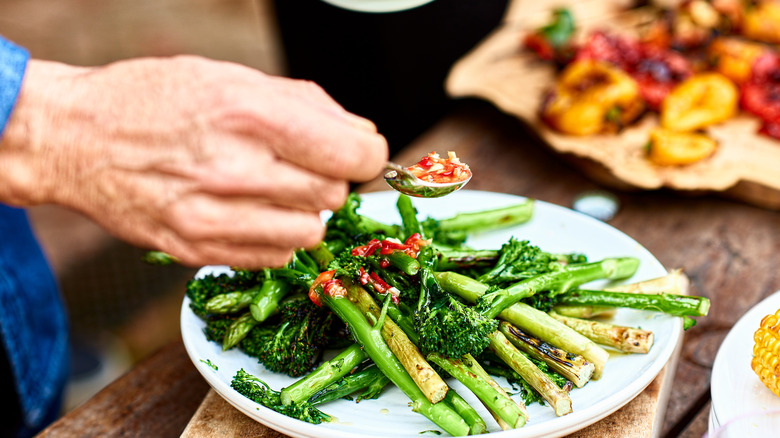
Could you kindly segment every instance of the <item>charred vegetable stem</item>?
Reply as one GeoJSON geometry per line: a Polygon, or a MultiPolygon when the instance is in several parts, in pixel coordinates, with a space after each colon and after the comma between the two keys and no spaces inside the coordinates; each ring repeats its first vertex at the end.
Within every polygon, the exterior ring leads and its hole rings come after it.
{"type": "MultiPolygon", "coordinates": [[[[382,330],[382,335],[389,348],[399,360],[409,374],[431,403],[437,403],[443,399],[447,393],[449,387],[430,365],[423,356],[416,345],[412,342],[403,330],[393,321],[392,318],[385,320],[382,330]]],[[[365,314],[371,314],[377,319],[380,315],[380,308],[366,290],[356,285],[348,285],[349,296],[355,305],[365,314]]]]}
{"type": "Polygon", "coordinates": [[[550,311],[551,316],[567,325],[579,333],[599,344],[611,347],[627,353],[647,353],[653,345],[654,340],[654,336],[651,331],[617,325],[599,321],[582,319],[564,316],[550,311]]]}
{"type": "Polygon", "coordinates": [[[490,335],[491,342],[489,348],[511,368],[516,372],[544,398],[553,408],[557,416],[562,416],[572,412],[571,400],[568,394],[556,385],[532,362],[513,345],[499,330],[490,335]]]}
{"type": "Polygon", "coordinates": [[[570,381],[578,387],[584,386],[591,378],[595,370],[595,366],[580,355],[574,355],[556,347],[546,343],[539,339],[528,335],[506,321],[502,321],[499,326],[499,329],[510,342],[516,347],[533,358],[544,362],[557,372],[570,381]]]}

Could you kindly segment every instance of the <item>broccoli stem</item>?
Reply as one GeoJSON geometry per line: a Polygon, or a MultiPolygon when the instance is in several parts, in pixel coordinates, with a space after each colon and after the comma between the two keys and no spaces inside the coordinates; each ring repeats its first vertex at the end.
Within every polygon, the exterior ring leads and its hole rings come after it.
{"type": "MultiPolygon", "coordinates": [[[[664,276],[648,280],[632,283],[612,286],[604,288],[605,291],[646,294],[671,293],[681,295],[685,295],[688,289],[689,281],[686,275],[680,270],[676,269],[671,271],[664,276]]],[[[595,316],[604,317],[615,314],[616,307],[595,306],[556,305],[552,308],[557,314],[577,318],[591,318],[595,316]]]]}
{"type": "Polygon", "coordinates": [[[361,363],[367,359],[367,355],[363,351],[358,344],[354,344],[349,347],[333,358],[324,362],[316,369],[301,379],[289,386],[281,390],[280,394],[282,404],[287,405],[294,403],[299,403],[309,398],[329,385],[337,381],[346,375],[361,363]]]}
{"type": "Polygon", "coordinates": [[[179,259],[171,255],[161,251],[147,251],[142,257],[142,261],[149,264],[161,266],[166,266],[175,264],[179,264],[179,259]]]}
{"type": "MultiPolygon", "coordinates": [[[[382,336],[385,342],[426,397],[432,403],[437,403],[444,398],[449,388],[445,382],[426,360],[416,345],[412,342],[404,331],[393,321],[391,316],[390,320],[385,320],[382,330],[382,336]]],[[[345,281],[351,301],[366,315],[370,314],[379,319],[381,309],[365,289],[357,285],[347,285],[345,281]]],[[[388,303],[388,315],[390,305],[388,303]]]]}
{"type": "Polygon", "coordinates": [[[559,303],[573,305],[585,305],[619,307],[663,312],[675,316],[706,316],[709,310],[710,302],[707,298],[663,293],[659,294],[636,294],[632,293],[586,290],[579,289],[559,295],[555,298],[559,303]]]}
{"type": "Polygon", "coordinates": [[[348,375],[320,390],[309,398],[309,402],[315,405],[323,404],[335,400],[348,396],[358,391],[362,391],[357,400],[369,399],[376,398],[382,390],[390,381],[381,371],[377,366],[372,364],[372,365],[348,375]]]}
{"type": "Polygon", "coordinates": [[[427,238],[420,222],[417,217],[417,210],[413,205],[411,200],[408,196],[401,194],[397,200],[396,205],[402,220],[404,234],[406,238],[415,233],[419,233],[423,238],[427,238]]]}
{"type": "Polygon", "coordinates": [[[655,294],[664,292],[682,295],[686,295],[689,285],[689,280],[685,274],[678,268],[667,273],[667,275],[648,280],[638,282],[612,286],[604,288],[604,290],[616,292],[636,293],[647,294],[655,294]]]}
{"type": "Polygon", "coordinates": [[[474,358],[468,355],[460,359],[449,359],[436,352],[428,354],[428,359],[438,365],[462,383],[480,399],[488,409],[495,413],[512,428],[518,428],[524,425],[528,417],[525,407],[514,400],[484,371],[474,358]]]}
{"type": "Polygon", "coordinates": [[[205,305],[206,312],[213,314],[225,314],[236,313],[245,309],[249,306],[253,299],[260,289],[260,286],[256,286],[245,291],[239,291],[216,295],[207,301],[205,305]]]}
{"type": "Polygon", "coordinates": [[[450,389],[445,397],[444,402],[450,405],[466,422],[470,428],[469,435],[478,435],[486,432],[487,426],[485,422],[473,407],[454,390],[450,389]]]}
{"type": "Polygon", "coordinates": [[[469,431],[469,425],[451,407],[442,403],[432,404],[425,396],[399,362],[382,338],[381,329],[386,313],[382,312],[382,316],[372,328],[363,313],[346,297],[332,296],[324,292],[321,299],[328,307],[348,325],[351,333],[367,354],[389,379],[412,400],[412,406],[413,410],[420,413],[453,436],[465,436],[469,431]]]}
{"type": "Polygon", "coordinates": [[[627,353],[647,353],[653,345],[654,337],[652,331],[617,325],[599,321],[579,319],[558,314],[550,311],[550,315],[598,344],[608,346],[627,353]]]}
{"type": "Polygon", "coordinates": [[[225,351],[233,347],[246,337],[246,336],[259,322],[254,318],[250,312],[246,312],[237,318],[226,330],[222,345],[222,350],[225,351]]]}
{"type": "Polygon", "coordinates": [[[254,297],[249,306],[250,311],[253,317],[259,322],[263,322],[277,310],[279,302],[289,291],[290,287],[288,283],[284,281],[272,279],[267,279],[263,284],[259,292],[254,297]]]}
{"type": "Polygon", "coordinates": [[[463,232],[470,234],[492,230],[526,222],[532,217],[534,208],[534,201],[527,198],[524,202],[505,207],[468,213],[459,213],[452,217],[440,220],[439,225],[440,230],[444,232],[463,232]]]}
{"type": "Polygon", "coordinates": [[[568,394],[560,388],[529,359],[522,353],[499,331],[495,331],[489,336],[491,341],[489,348],[492,351],[516,372],[542,396],[553,408],[557,416],[562,416],[572,412],[571,404],[571,400],[568,394]]]}
{"type": "Polygon", "coordinates": [[[362,215],[359,215],[359,222],[358,226],[361,231],[366,234],[376,233],[385,235],[387,237],[400,237],[400,231],[396,225],[388,225],[362,215]]]}
{"type": "Polygon", "coordinates": [[[502,321],[499,325],[499,329],[504,336],[516,347],[533,358],[544,362],[554,370],[570,381],[579,388],[583,386],[591,379],[596,367],[582,356],[569,353],[521,331],[506,321],[502,321]]]}
{"type": "Polygon", "coordinates": [[[585,318],[602,317],[604,318],[614,316],[617,309],[613,307],[595,306],[585,306],[563,305],[556,305],[551,308],[558,314],[564,316],[576,318],[585,318]]]}
{"type": "MultiPolygon", "coordinates": [[[[581,355],[595,366],[594,379],[599,379],[609,356],[608,352],[589,339],[551,317],[545,313],[523,303],[516,303],[500,313],[499,318],[509,322],[526,332],[551,344],[571,353],[581,355]]],[[[439,280],[440,284],[447,292],[455,294],[468,301],[474,303],[487,291],[488,286],[464,275],[449,271],[435,273],[439,280]]]]}
{"type": "Polygon", "coordinates": [[[407,275],[412,276],[416,275],[419,271],[421,267],[419,262],[416,259],[401,251],[395,251],[385,256],[385,257],[390,264],[407,275]]]}
{"type": "Polygon", "coordinates": [[[441,248],[437,246],[437,255],[438,259],[437,266],[437,270],[453,270],[477,267],[486,267],[495,263],[498,258],[498,250],[477,250],[461,248],[457,249],[449,248],[441,248]]]}
{"type": "Polygon", "coordinates": [[[484,295],[479,300],[480,311],[487,317],[494,318],[505,309],[515,303],[534,294],[539,291],[549,290],[556,291],[566,291],[587,282],[599,279],[609,279],[613,280],[627,278],[634,274],[639,264],[638,259],[631,257],[623,257],[621,258],[607,258],[597,262],[569,265],[559,270],[529,278],[516,283],[504,289],[484,295]]]}

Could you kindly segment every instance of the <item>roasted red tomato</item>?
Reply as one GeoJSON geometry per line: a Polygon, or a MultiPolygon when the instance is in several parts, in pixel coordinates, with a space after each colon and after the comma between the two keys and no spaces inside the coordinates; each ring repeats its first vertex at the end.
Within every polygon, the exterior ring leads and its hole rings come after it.
{"type": "Polygon", "coordinates": [[[639,61],[629,72],[639,85],[640,93],[650,109],[658,109],[663,100],[675,86],[689,77],[693,74],[693,69],[689,61],[677,52],[650,45],[641,45],[640,50],[642,55],[639,61]]]}
{"type": "Polygon", "coordinates": [[[741,91],[741,106],[747,111],[751,112],[765,121],[780,122],[780,55],[773,53],[767,53],[758,58],[753,66],[751,74],[747,82],[743,84],[741,91]]]}
{"type": "Polygon", "coordinates": [[[610,63],[625,71],[634,78],[639,86],[640,94],[643,99],[651,109],[658,109],[662,100],[677,84],[692,75],[693,69],[689,61],[677,52],[656,44],[642,43],[626,38],[606,34],[602,32],[596,32],[591,34],[586,44],[577,52],[576,59],[587,59],[605,61],[610,63]]]}
{"type": "Polygon", "coordinates": [[[597,31],[589,35],[585,44],[579,47],[575,56],[575,60],[606,61],[625,71],[628,71],[639,62],[640,58],[639,46],[631,40],[613,35],[609,35],[601,31],[597,31]]]}

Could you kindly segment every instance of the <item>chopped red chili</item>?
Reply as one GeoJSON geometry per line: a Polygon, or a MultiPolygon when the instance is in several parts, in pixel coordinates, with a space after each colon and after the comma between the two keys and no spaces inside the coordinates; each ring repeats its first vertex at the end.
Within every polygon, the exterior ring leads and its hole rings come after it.
{"type": "Polygon", "coordinates": [[[472,175],[469,166],[461,162],[454,152],[448,152],[448,158],[442,158],[434,151],[425,156],[416,164],[407,169],[418,178],[424,181],[435,183],[445,183],[463,181],[467,179],[472,175]]]}

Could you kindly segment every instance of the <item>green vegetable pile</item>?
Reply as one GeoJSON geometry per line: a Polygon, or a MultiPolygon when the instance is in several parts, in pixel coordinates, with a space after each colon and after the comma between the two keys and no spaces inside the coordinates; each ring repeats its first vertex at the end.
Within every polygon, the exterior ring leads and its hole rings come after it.
{"type": "Polygon", "coordinates": [[[659,311],[682,317],[691,325],[693,316],[705,316],[710,305],[706,298],[680,295],[673,285],[674,272],[667,277],[633,284],[619,291],[581,290],[580,285],[599,279],[620,280],[632,277],[640,262],[632,256],[590,261],[582,254],[552,254],[526,241],[511,239],[498,249],[474,250],[464,244],[468,235],[528,221],[533,215],[533,200],[503,208],[463,214],[442,220],[420,219],[410,199],[401,194],[396,205],[403,222],[398,225],[384,224],[359,214],[360,196],[351,193],[346,204],[328,219],[326,237],[316,248],[296,251],[293,260],[283,268],[251,271],[234,268],[232,274],[210,275],[189,281],[186,292],[193,312],[206,322],[205,336],[226,349],[237,348],[259,361],[266,369],[302,379],[277,392],[244,369],[234,376],[232,388],[255,402],[288,416],[315,424],[332,419],[319,409],[328,402],[340,398],[375,399],[390,382],[410,398],[410,407],[453,436],[485,433],[487,423],[444,379],[457,379],[478,398],[503,430],[521,427],[528,421],[527,403],[547,404],[560,416],[572,412],[569,391],[601,376],[608,354],[603,346],[628,352],[648,352],[653,335],[645,330],[618,326],[586,318],[622,307],[659,311]],[[512,398],[493,378],[504,377],[518,389],[522,399],[512,398]],[[322,361],[324,350],[340,352],[331,360],[322,361]]]}

